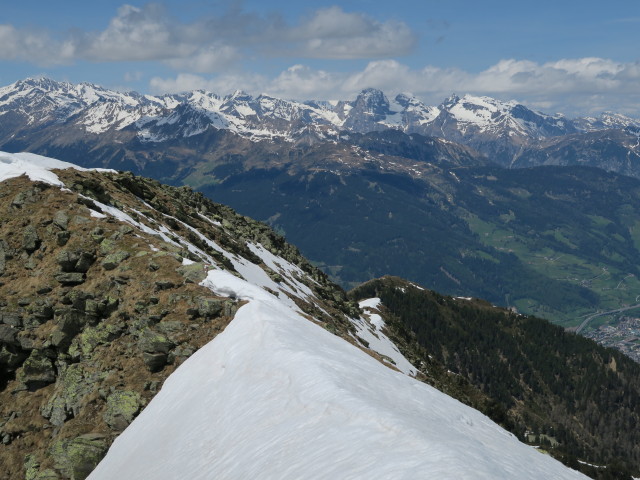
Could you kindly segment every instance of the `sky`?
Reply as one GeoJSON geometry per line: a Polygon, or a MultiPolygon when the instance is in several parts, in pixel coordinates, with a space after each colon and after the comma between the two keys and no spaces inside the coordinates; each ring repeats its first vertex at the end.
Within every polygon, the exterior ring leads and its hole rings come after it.
{"type": "Polygon", "coordinates": [[[365,87],[380,88],[391,98],[401,92],[412,93],[427,103],[437,105],[452,93],[485,95],[504,100],[515,100],[547,113],[562,112],[571,116],[613,111],[640,118],[640,2],[633,0],[539,0],[535,2],[515,2],[511,0],[387,0],[297,1],[171,0],[156,2],[23,0],[4,4],[0,16],[0,86],[29,77],[44,76],[61,81],[94,83],[109,88],[156,94],[202,89],[225,95],[239,88],[255,95],[265,93],[288,99],[351,100],[365,87]]]}

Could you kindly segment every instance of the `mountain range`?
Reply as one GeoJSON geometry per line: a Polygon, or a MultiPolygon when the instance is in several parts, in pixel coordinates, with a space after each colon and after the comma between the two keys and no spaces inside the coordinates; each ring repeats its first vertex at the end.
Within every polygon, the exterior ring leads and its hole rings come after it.
{"type": "Polygon", "coordinates": [[[146,144],[193,137],[211,128],[232,132],[253,140],[281,140],[294,144],[341,140],[346,132],[363,133],[393,129],[409,134],[417,134],[444,139],[469,146],[488,157],[490,161],[511,167],[542,165],[588,165],[640,177],[638,168],[640,120],[613,113],[604,113],[599,117],[567,118],[561,114],[550,115],[534,111],[514,101],[504,102],[487,97],[452,95],[437,106],[428,106],[410,94],[398,94],[392,102],[379,90],[365,89],[352,101],[288,101],[263,94],[255,97],[241,91],[223,97],[207,91],[194,91],[182,94],[155,96],[111,91],[92,84],[68,84],[44,78],[23,80],[0,89],[1,149],[51,149],[82,141],[98,146],[102,144],[101,137],[124,146],[130,142],[146,144]]]}
{"type": "Polygon", "coordinates": [[[349,288],[376,276],[394,274],[453,295],[479,297],[577,329],[590,315],[633,307],[640,282],[640,235],[638,191],[638,157],[638,120],[614,114],[575,119],[535,112],[518,103],[473,96],[452,96],[434,108],[405,93],[390,101],[382,92],[366,88],[354,101],[319,101],[297,102],[239,92],[223,97],[202,90],[176,95],[153,96],[111,91],[94,85],[61,83],[46,79],[27,79],[0,89],[0,148],[10,151],[29,151],[70,161],[86,167],[104,167],[143,174],[173,185],[187,185],[256,219],[264,221],[283,234],[342,285],[349,288]]]}
{"type": "Polygon", "coordinates": [[[347,294],[273,230],[185,187],[172,187],[125,172],[88,170],[57,160],[28,153],[0,153],[0,427],[2,475],[7,478],[46,479],[269,477],[285,478],[390,477],[432,478],[584,478],[630,478],[640,472],[637,432],[640,366],[623,355],[536,318],[520,315],[478,299],[445,297],[406,280],[388,277],[368,282],[347,294]]]}

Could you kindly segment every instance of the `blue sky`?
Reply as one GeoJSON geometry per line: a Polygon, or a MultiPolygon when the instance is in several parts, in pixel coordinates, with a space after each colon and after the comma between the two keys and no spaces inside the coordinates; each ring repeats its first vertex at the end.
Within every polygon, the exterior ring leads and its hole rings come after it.
{"type": "Polygon", "coordinates": [[[0,21],[0,84],[5,85],[28,76],[46,76],[59,80],[96,83],[107,87],[155,94],[201,88],[224,94],[239,88],[254,94],[264,92],[288,98],[349,99],[364,87],[378,87],[391,96],[399,92],[410,92],[435,105],[451,93],[488,95],[505,100],[515,99],[545,112],[561,111],[573,115],[612,110],[640,118],[640,2],[625,0],[575,0],[521,2],[499,0],[345,1],[191,1],[139,2],[68,0],[62,2],[24,0],[3,5],[0,21]]]}

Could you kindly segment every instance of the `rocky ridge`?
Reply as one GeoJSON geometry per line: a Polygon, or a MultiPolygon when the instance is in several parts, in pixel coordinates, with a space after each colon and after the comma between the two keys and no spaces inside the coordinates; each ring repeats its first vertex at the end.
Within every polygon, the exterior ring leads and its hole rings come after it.
{"type": "Polygon", "coordinates": [[[177,366],[226,327],[238,307],[238,300],[218,296],[199,284],[211,268],[226,269],[243,278],[248,278],[293,304],[330,330],[347,337],[352,328],[345,315],[358,316],[358,309],[324,274],[307,263],[296,250],[268,228],[184,188],[172,188],[125,173],[70,170],[55,171],[60,187],[22,176],[3,180],[0,191],[0,392],[0,447],[1,478],[18,479],[85,478],[104,454],[115,437],[137,416],[177,366]]]}

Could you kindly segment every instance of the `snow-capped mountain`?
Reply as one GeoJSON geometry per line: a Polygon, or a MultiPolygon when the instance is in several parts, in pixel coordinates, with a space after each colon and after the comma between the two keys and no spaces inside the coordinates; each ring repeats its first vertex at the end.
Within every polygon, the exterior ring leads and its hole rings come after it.
{"type": "Polygon", "coordinates": [[[634,131],[640,131],[640,120],[629,117],[621,114],[610,112],[605,112],[597,117],[584,117],[576,120],[575,123],[580,131],[587,132],[611,129],[630,129],[634,131]]]}
{"type": "Polygon", "coordinates": [[[370,88],[364,89],[354,101],[326,102],[315,101],[299,102],[280,99],[264,94],[254,97],[240,90],[225,97],[201,90],[178,95],[150,96],[133,92],[123,93],[84,83],[76,85],[44,78],[23,80],[0,89],[0,117],[23,117],[26,126],[71,122],[89,133],[97,134],[133,127],[142,141],[164,141],[168,137],[152,133],[170,125],[182,124],[180,129],[172,131],[173,136],[193,136],[209,127],[230,130],[255,139],[280,137],[293,141],[306,129],[313,127],[317,132],[343,130],[364,133],[392,128],[411,133],[418,133],[471,143],[478,134],[494,138],[538,139],[579,132],[640,125],[640,121],[608,112],[600,118],[587,118],[571,121],[560,114],[548,115],[534,111],[514,101],[504,102],[487,97],[452,95],[437,107],[429,106],[410,94],[399,94],[391,102],[382,91],[370,88]]]}
{"type": "Polygon", "coordinates": [[[85,478],[118,438],[90,478],[385,478],[476,478],[569,479],[585,477],[519,441],[487,417],[416,379],[430,374],[424,365],[409,363],[388,335],[378,299],[367,299],[358,307],[281,237],[266,227],[188,190],[113,171],[89,171],[64,162],[32,154],[0,154],[1,207],[3,212],[0,273],[3,303],[0,330],[2,382],[0,386],[0,461],[11,478],[85,478]]]}
{"type": "MultiPolygon", "coordinates": [[[[532,162],[562,164],[565,160],[541,151],[544,143],[573,135],[573,148],[579,153],[573,163],[601,164],[606,170],[624,162],[640,131],[640,120],[611,113],[598,117],[571,120],[560,114],[549,115],[532,110],[514,101],[506,102],[487,97],[453,95],[437,106],[428,106],[409,93],[398,94],[392,101],[380,90],[369,88],[363,90],[354,100],[302,102],[280,99],[264,94],[255,97],[241,90],[223,97],[208,91],[193,91],[178,95],[153,96],[111,91],[89,83],[76,85],[44,79],[26,79],[0,89],[0,148],[13,151],[28,150],[44,154],[75,158],[68,150],[97,151],[112,163],[122,163],[133,150],[160,148],[163,152],[167,143],[186,142],[192,146],[210,134],[229,134],[255,142],[286,143],[285,148],[348,141],[349,133],[366,133],[392,130],[438,138],[473,148],[492,162],[513,168],[532,162]],[[609,130],[621,132],[624,137],[612,162],[609,150],[589,150],[588,161],[581,158],[580,149],[590,140],[579,136],[609,130]]],[[[623,173],[639,176],[640,169],[632,167],[623,173]]]]}

